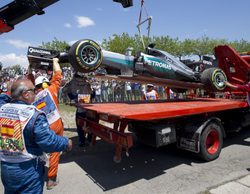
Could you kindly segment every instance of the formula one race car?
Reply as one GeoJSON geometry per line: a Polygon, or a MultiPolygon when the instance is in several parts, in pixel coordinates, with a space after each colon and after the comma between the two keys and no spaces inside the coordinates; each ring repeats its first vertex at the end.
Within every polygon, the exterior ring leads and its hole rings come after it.
{"type": "MultiPolygon", "coordinates": [[[[57,54],[61,62],[69,61],[75,70],[84,73],[93,72],[100,78],[105,77],[105,79],[114,79],[145,83],[153,83],[157,85],[164,85],[176,89],[187,89],[204,88],[211,91],[220,90],[224,90],[225,86],[223,81],[227,80],[225,73],[220,69],[215,67],[206,69],[201,73],[195,72],[184,64],[168,53],[154,48],[155,45],[152,44],[147,47],[145,52],[139,52],[134,56],[128,54],[126,55],[121,54],[104,50],[95,42],[91,40],[86,39],[84,40],[80,40],[73,44],[67,53],[61,53],[57,54]]],[[[46,51],[40,49],[40,55],[38,48],[30,47],[28,53],[28,57],[31,64],[38,64],[42,67],[43,59],[55,57],[55,53],[46,53],[46,51]]]]}

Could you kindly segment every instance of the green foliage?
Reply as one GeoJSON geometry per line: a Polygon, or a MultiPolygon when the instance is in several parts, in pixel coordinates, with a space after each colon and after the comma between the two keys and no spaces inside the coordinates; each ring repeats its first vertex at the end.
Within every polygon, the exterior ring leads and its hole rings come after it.
{"type": "Polygon", "coordinates": [[[168,36],[162,36],[158,37],[153,37],[152,43],[153,41],[156,45],[156,47],[162,50],[164,50],[174,55],[178,55],[178,41],[179,41],[178,39],[174,39],[168,36]]]}
{"type": "Polygon", "coordinates": [[[114,34],[113,37],[109,38],[108,40],[106,39],[103,40],[102,47],[106,49],[107,50],[120,53],[125,53],[126,49],[129,47],[133,47],[134,43],[134,39],[127,34],[128,33],[124,33],[121,35],[114,34]]]}
{"type": "Polygon", "coordinates": [[[67,48],[69,48],[69,44],[65,41],[60,41],[56,38],[53,38],[55,39],[50,42],[42,42],[42,45],[40,47],[45,49],[54,50],[58,51],[63,52],[67,51],[67,48]]]}
{"type": "MultiPolygon", "coordinates": [[[[238,52],[250,51],[250,43],[247,41],[242,39],[242,40],[230,42],[225,39],[212,39],[206,36],[196,39],[186,39],[181,41],[177,38],[172,38],[168,36],[156,36],[152,37],[142,36],[146,47],[149,43],[155,43],[157,48],[166,51],[180,59],[184,56],[198,55],[200,58],[204,55],[212,55],[214,51],[214,47],[220,45],[224,45],[226,44],[231,46],[238,52]]],[[[142,44],[141,37],[137,34],[131,36],[127,33],[122,33],[121,35],[115,34],[113,36],[103,40],[101,46],[106,50],[119,53],[124,54],[127,48],[131,47],[134,49],[132,53],[134,55],[138,51],[145,51],[142,44]]],[[[42,43],[42,48],[43,48],[61,51],[66,51],[69,46],[65,41],[60,41],[56,38],[50,42],[42,43]]]]}
{"type": "Polygon", "coordinates": [[[250,43],[245,40],[241,39],[240,41],[235,41],[228,44],[231,46],[236,50],[238,51],[236,52],[242,53],[240,52],[245,52],[250,51],[250,43]]]}
{"type": "Polygon", "coordinates": [[[22,70],[21,65],[18,64],[14,65],[8,68],[14,71],[16,75],[17,74],[21,75],[22,74],[22,70]]]}
{"type": "Polygon", "coordinates": [[[71,106],[63,104],[59,104],[59,110],[62,111],[69,113],[70,112],[75,112],[76,109],[75,106],[71,106]]]}
{"type": "MultiPolygon", "coordinates": [[[[45,49],[54,50],[61,52],[66,52],[70,46],[69,45],[66,41],[60,41],[56,38],[53,38],[55,39],[50,42],[42,42],[42,45],[40,47],[45,49]]],[[[71,65],[68,63],[63,63],[65,64],[60,64],[61,67],[68,67],[71,65]]]]}
{"type": "MultiPolygon", "coordinates": [[[[225,39],[212,39],[206,36],[204,36],[198,39],[186,39],[181,41],[177,38],[172,38],[168,36],[153,37],[151,38],[143,36],[144,42],[146,46],[150,43],[155,43],[157,48],[168,52],[174,55],[180,59],[184,56],[197,55],[201,58],[204,55],[212,55],[214,51],[214,47],[221,45],[227,44],[233,47],[237,52],[250,51],[250,43],[245,40],[230,42],[225,39]]],[[[134,47],[133,55],[137,51],[143,51],[143,46],[141,42],[141,38],[137,33],[133,36],[129,36],[126,32],[121,35],[115,34],[107,39],[104,39],[102,46],[105,50],[107,50],[119,53],[124,53],[128,47],[134,47]]]]}

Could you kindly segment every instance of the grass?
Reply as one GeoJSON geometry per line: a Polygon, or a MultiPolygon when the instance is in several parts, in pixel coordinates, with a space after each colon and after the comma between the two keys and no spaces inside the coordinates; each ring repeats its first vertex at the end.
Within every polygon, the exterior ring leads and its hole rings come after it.
{"type": "MultiPolygon", "coordinates": [[[[76,128],[75,117],[76,107],[63,104],[59,104],[59,109],[60,115],[62,118],[64,124],[64,128],[67,129],[72,128],[76,128]]],[[[65,135],[71,136],[71,134],[67,134],[65,135]]],[[[66,134],[66,131],[65,132],[66,134]]]]}
{"type": "Polygon", "coordinates": [[[59,108],[60,112],[75,112],[76,111],[76,107],[75,106],[71,106],[63,104],[59,104],[59,108]]]}

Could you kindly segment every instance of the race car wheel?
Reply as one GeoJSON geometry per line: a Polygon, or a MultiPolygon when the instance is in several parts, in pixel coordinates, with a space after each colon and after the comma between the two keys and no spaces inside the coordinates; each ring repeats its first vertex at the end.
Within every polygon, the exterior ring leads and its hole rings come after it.
{"type": "Polygon", "coordinates": [[[222,148],[223,142],[223,136],[222,127],[217,123],[213,121],[211,121],[205,128],[202,133],[200,139],[200,150],[199,154],[202,159],[206,161],[211,161],[219,157],[222,148]]]}
{"type": "Polygon", "coordinates": [[[220,90],[218,91],[224,90],[226,86],[225,87],[224,81],[228,80],[225,74],[222,69],[216,68],[209,68],[204,70],[201,75],[201,82],[205,85],[205,89],[212,91],[215,91],[220,90]]]}
{"type": "Polygon", "coordinates": [[[102,55],[101,47],[95,42],[91,40],[86,39],[84,40],[80,40],[73,44],[70,49],[69,52],[69,61],[73,68],[77,71],[79,71],[85,73],[91,72],[95,70],[101,65],[103,56],[102,55]]]}

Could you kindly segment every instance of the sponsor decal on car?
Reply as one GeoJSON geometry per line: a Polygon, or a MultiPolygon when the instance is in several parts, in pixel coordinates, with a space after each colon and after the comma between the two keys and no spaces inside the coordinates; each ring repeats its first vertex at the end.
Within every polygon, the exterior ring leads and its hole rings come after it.
{"type": "Polygon", "coordinates": [[[145,63],[146,63],[151,66],[156,67],[163,68],[169,70],[171,70],[172,69],[170,65],[165,63],[161,61],[157,61],[153,59],[147,58],[143,58],[145,59],[145,63]]]}
{"type": "Polygon", "coordinates": [[[32,53],[36,53],[43,54],[51,55],[51,52],[46,50],[39,49],[30,47],[28,50],[28,52],[32,54],[32,53]]]}

